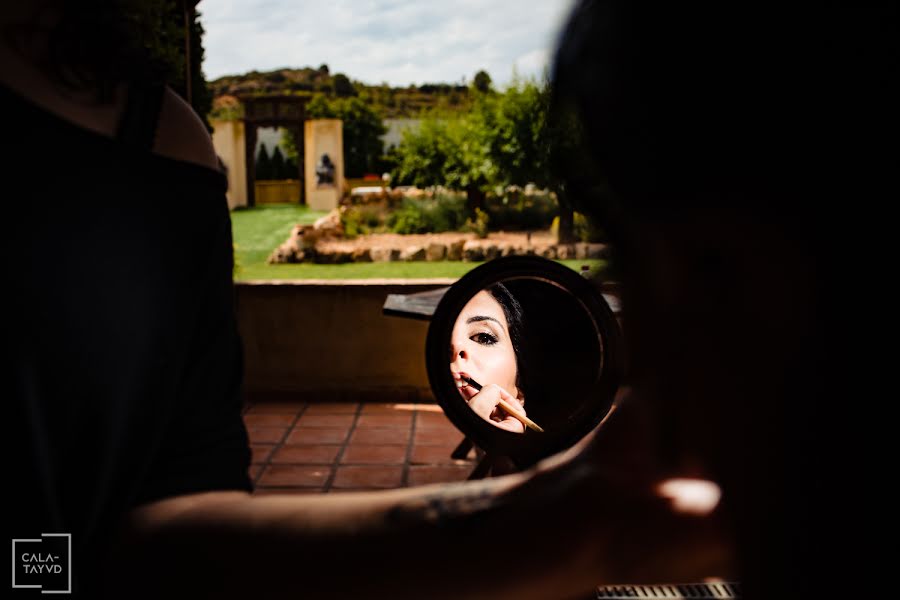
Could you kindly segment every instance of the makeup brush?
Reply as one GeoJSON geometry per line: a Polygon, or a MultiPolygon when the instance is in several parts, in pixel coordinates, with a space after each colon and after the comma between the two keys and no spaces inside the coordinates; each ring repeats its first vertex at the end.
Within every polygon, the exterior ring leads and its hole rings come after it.
{"type": "MultiPolygon", "coordinates": [[[[543,432],[543,429],[507,402],[501,398],[498,403],[498,404],[502,409],[521,422],[527,427],[538,432],[543,432]]],[[[462,374],[461,379],[474,388],[480,392],[483,386],[473,379],[462,374]]]]}

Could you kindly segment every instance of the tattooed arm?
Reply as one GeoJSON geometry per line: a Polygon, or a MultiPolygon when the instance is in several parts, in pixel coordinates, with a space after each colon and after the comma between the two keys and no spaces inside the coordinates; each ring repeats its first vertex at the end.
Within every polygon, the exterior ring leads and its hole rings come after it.
{"type": "Polygon", "coordinates": [[[517,474],[488,480],[379,492],[313,496],[290,495],[254,497],[238,492],[217,492],[162,500],[136,509],[130,515],[108,572],[117,578],[109,583],[111,596],[126,588],[146,598],[196,594],[215,597],[283,597],[289,592],[305,598],[383,597],[388,598],[551,598],[590,591],[597,574],[595,569],[580,567],[571,560],[580,551],[572,535],[560,535],[559,527],[570,527],[571,514],[559,503],[579,485],[579,477],[560,478],[553,486],[535,486],[531,475],[517,474]]]}
{"type": "Polygon", "coordinates": [[[529,471],[486,480],[386,491],[328,495],[251,496],[240,492],[217,492],[166,499],[137,508],[129,514],[109,569],[111,598],[128,588],[131,597],[185,596],[264,599],[293,595],[304,598],[510,598],[514,600],[587,597],[598,583],[697,581],[708,575],[732,576],[729,545],[722,537],[721,513],[702,516],[678,513],[669,501],[652,491],[656,476],[633,461],[624,469],[611,470],[601,465],[622,463],[608,443],[616,438],[609,435],[599,442],[589,438],[567,452],[543,461],[529,471]]]}

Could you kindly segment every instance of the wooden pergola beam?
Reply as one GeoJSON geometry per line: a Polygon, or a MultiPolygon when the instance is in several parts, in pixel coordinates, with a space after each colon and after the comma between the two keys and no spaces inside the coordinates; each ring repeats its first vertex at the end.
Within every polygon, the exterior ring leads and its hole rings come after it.
{"type": "Polygon", "coordinates": [[[186,99],[189,104],[192,104],[192,81],[191,58],[190,27],[196,6],[202,0],[181,0],[183,11],[184,21],[185,55],[186,95],[186,99]]]}

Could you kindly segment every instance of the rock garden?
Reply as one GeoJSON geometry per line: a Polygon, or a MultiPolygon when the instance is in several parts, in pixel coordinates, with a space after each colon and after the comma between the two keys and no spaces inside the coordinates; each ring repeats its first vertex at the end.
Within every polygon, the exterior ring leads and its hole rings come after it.
{"type": "Polygon", "coordinates": [[[558,243],[555,199],[545,192],[513,189],[501,197],[491,197],[485,203],[484,209],[467,210],[465,196],[448,192],[406,189],[380,192],[364,199],[350,194],[343,204],[311,225],[295,225],[287,239],[268,256],[269,264],[290,263],[340,264],[353,262],[438,261],[482,261],[510,255],[536,255],[551,259],[606,259],[607,247],[602,241],[602,233],[592,229],[580,215],[575,215],[576,242],[558,243]]]}

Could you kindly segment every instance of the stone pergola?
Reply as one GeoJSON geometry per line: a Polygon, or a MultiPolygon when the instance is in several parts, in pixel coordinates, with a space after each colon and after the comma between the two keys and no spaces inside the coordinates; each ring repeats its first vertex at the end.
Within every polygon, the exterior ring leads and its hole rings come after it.
{"type": "Polygon", "coordinates": [[[297,147],[298,159],[296,164],[300,186],[301,202],[305,202],[304,195],[304,122],[306,114],[306,104],[310,101],[308,97],[285,95],[239,95],[238,98],[244,106],[244,115],[243,120],[245,141],[247,206],[255,206],[255,152],[257,140],[257,129],[261,127],[283,128],[292,132],[297,147]]]}

